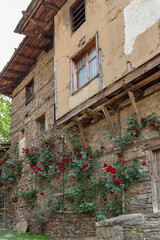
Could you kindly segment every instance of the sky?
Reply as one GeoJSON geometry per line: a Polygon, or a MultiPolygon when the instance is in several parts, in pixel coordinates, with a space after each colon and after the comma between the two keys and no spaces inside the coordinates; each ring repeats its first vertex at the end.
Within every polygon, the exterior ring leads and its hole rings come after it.
{"type": "Polygon", "coordinates": [[[25,10],[31,1],[32,0],[6,0],[2,1],[2,0],[0,2],[0,72],[1,72],[3,68],[7,63],[10,59],[14,51],[14,49],[18,47],[19,43],[23,40],[24,36],[20,34],[16,33],[14,33],[14,29],[15,29],[19,21],[22,17],[22,11],[25,10]]]}

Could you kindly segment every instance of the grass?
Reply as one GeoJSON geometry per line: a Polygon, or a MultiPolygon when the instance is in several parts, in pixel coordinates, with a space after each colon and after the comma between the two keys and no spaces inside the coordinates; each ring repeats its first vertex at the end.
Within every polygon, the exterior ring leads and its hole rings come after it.
{"type": "MultiPolygon", "coordinates": [[[[50,238],[46,236],[39,236],[32,233],[20,233],[14,232],[11,230],[7,229],[4,231],[0,231],[0,239],[3,238],[1,239],[12,240],[33,240],[31,239],[38,240],[55,240],[55,238],[50,238]]],[[[1,226],[0,229],[2,229],[1,226]]]]}

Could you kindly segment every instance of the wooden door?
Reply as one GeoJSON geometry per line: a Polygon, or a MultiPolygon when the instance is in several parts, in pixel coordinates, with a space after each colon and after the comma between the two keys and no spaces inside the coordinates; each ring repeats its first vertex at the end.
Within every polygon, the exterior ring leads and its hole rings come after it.
{"type": "Polygon", "coordinates": [[[152,178],[152,200],[153,208],[153,212],[159,212],[160,210],[160,149],[159,149],[152,151],[152,172],[151,170],[152,178]]]}

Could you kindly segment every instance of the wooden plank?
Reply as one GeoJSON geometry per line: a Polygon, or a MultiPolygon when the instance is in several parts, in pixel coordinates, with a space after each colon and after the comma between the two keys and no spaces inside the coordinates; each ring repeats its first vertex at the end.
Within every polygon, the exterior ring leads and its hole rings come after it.
{"type": "Polygon", "coordinates": [[[102,107],[102,110],[105,116],[109,126],[112,133],[113,134],[117,133],[116,132],[114,125],[112,121],[109,113],[106,107],[102,107]]]}
{"type": "Polygon", "coordinates": [[[138,125],[141,127],[141,123],[140,118],[137,107],[135,99],[133,92],[129,91],[128,94],[133,108],[134,112],[135,113],[138,125]]]}
{"type": "MultiPolygon", "coordinates": [[[[91,106],[109,95],[110,95],[117,90],[118,90],[122,87],[124,83],[123,81],[125,77],[124,78],[119,80],[119,82],[114,82],[116,83],[112,84],[103,90],[98,93],[94,96],[84,102],[62,117],[57,120],[57,124],[58,126],[60,125],[74,116],[79,113],[83,110],[91,106]]],[[[142,81],[119,94],[118,94],[114,97],[108,100],[103,104],[95,108],[93,111],[99,111],[103,105],[104,106],[109,105],[125,96],[126,95],[128,94],[128,91],[132,91],[144,86],[147,84],[152,82],[160,77],[160,72],[156,72],[156,73],[147,78],[143,80],[142,81]]],[[[134,80],[133,78],[132,80],[134,80]]],[[[160,59],[159,60],[160,62],[160,59]]]]}
{"type": "Polygon", "coordinates": [[[85,138],[84,131],[81,121],[77,121],[78,126],[80,131],[82,142],[85,148],[88,146],[88,145],[85,138]]]}

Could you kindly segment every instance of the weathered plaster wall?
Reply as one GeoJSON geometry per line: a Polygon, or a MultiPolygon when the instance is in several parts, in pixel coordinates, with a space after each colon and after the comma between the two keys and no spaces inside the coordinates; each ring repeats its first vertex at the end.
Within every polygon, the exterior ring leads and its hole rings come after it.
{"type": "Polygon", "coordinates": [[[81,39],[85,37],[86,45],[97,32],[98,36],[99,48],[102,53],[103,87],[106,87],[127,73],[127,62],[130,61],[133,69],[139,66],[160,52],[160,48],[159,11],[159,0],[150,1],[152,0],[139,0],[141,1],[133,0],[107,0],[86,0],[86,20],[77,31],[71,34],[70,12],[69,9],[75,1],[73,0],[68,0],[56,16],[55,19],[55,48],[57,83],[57,97],[58,117],[60,117],[72,109],[77,105],[76,100],[74,104],[73,101],[81,95],[81,100],[85,101],[85,100],[98,92],[100,90],[95,88],[95,92],[91,91],[91,86],[87,85],[86,90],[80,89],[77,94],[75,92],[74,97],[71,96],[70,87],[70,81],[71,77],[70,68],[70,59],[78,53],[82,48],[79,43],[81,39]]]}
{"type": "Polygon", "coordinates": [[[40,55],[38,61],[33,69],[18,86],[13,92],[12,113],[11,141],[19,140],[23,141],[21,134],[22,129],[25,129],[25,136],[28,144],[33,144],[33,141],[39,137],[38,128],[36,120],[39,117],[43,114],[45,114],[46,124],[46,132],[53,128],[54,118],[54,77],[53,54],[53,49],[48,52],[48,53],[44,52],[40,55]],[[32,79],[34,77],[34,98],[31,102],[26,105],[25,102],[25,87],[32,79]]]}

